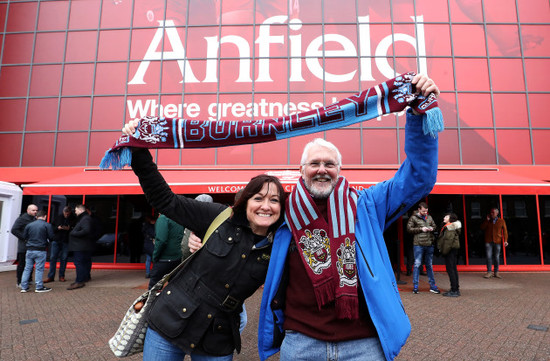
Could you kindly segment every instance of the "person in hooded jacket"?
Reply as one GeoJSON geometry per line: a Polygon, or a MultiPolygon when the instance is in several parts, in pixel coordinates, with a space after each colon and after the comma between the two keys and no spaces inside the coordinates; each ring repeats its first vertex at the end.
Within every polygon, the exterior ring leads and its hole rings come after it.
{"type": "Polygon", "coordinates": [[[448,292],[443,293],[443,296],[452,297],[456,297],[460,296],[457,263],[458,250],[460,247],[459,235],[460,236],[462,226],[456,214],[452,213],[447,213],[443,219],[443,224],[437,240],[437,246],[441,253],[445,259],[446,270],[449,276],[451,288],[448,292]]]}

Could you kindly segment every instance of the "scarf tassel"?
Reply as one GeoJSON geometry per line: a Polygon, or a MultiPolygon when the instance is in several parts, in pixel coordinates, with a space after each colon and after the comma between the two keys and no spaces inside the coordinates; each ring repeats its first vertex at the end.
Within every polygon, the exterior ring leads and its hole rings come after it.
{"type": "Polygon", "coordinates": [[[334,296],[335,292],[334,288],[329,278],[322,284],[318,285],[314,285],[314,290],[319,311],[322,306],[334,300],[334,296]]]}
{"type": "Polygon", "coordinates": [[[114,149],[106,151],[105,155],[101,161],[100,165],[100,169],[107,169],[111,166],[113,170],[118,170],[122,169],[127,165],[131,165],[131,161],[132,157],[131,151],[129,147],[121,147],[123,148],[114,149]]]}
{"type": "Polygon", "coordinates": [[[344,296],[337,299],[335,303],[336,309],[337,314],[340,319],[359,319],[359,314],[358,312],[359,306],[357,297],[348,297],[344,296]]]}
{"type": "Polygon", "coordinates": [[[441,111],[438,107],[427,110],[423,116],[423,131],[425,135],[429,134],[434,138],[436,138],[438,132],[444,131],[443,117],[441,111]]]}

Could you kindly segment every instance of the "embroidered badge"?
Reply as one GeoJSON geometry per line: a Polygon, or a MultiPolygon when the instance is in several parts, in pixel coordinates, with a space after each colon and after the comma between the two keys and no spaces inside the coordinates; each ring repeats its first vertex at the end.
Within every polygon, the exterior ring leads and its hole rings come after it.
{"type": "Polygon", "coordinates": [[[305,260],[315,274],[321,274],[323,270],[329,268],[331,263],[330,246],[330,241],[325,231],[318,229],[313,230],[313,233],[306,229],[305,234],[300,238],[299,245],[302,250],[302,254],[305,260]]]}
{"type": "Polygon", "coordinates": [[[167,120],[163,118],[150,117],[146,117],[140,120],[139,126],[136,130],[134,136],[139,139],[148,143],[155,144],[159,142],[167,142],[168,133],[167,131],[169,128],[167,120]]]}
{"type": "Polygon", "coordinates": [[[342,244],[340,246],[336,253],[337,257],[337,261],[336,264],[339,276],[340,282],[340,287],[347,286],[354,286],[356,283],[356,274],[355,251],[355,242],[351,242],[349,238],[346,237],[345,242],[342,244]]]}

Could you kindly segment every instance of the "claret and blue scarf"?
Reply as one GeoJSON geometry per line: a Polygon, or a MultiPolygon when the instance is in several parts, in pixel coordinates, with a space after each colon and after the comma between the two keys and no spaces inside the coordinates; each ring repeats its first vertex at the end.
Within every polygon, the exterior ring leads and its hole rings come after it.
{"type": "Polygon", "coordinates": [[[434,136],[443,129],[443,121],[434,93],[426,97],[415,93],[415,87],[411,82],[415,73],[409,72],[328,106],[284,117],[261,120],[223,121],[198,120],[157,117],[145,117],[140,120],[138,128],[133,136],[122,135],[106,153],[100,164],[101,169],[120,169],[131,163],[131,147],[146,148],[161,148],[174,149],[223,147],[227,146],[267,142],[344,127],[363,121],[373,119],[384,114],[401,111],[410,106],[423,115],[423,123],[424,133],[434,136]]]}

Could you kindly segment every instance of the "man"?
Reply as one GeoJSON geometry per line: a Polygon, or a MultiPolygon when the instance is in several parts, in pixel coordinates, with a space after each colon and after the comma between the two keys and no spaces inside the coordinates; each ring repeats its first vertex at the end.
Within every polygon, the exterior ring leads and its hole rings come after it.
{"type": "Polygon", "coordinates": [[[54,233],[53,228],[50,224],[46,222],[47,214],[45,211],[37,211],[37,219],[26,226],[24,230],[24,238],[27,240],[26,245],[26,263],[21,282],[21,293],[28,293],[29,282],[34,264],[36,263],[35,280],[35,292],[42,293],[51,291],[51,288],[45,287],[42,280],[47,253],[46,251],[48,244],[54,237],[54,233]]]}
{"type": "MultiPolygon", "coordinates": [[[[258,342],[260,358],[264,360],[281,349],[280,360],[326,360],[337,354],[341,360],[390,360],[396,357],[409,335],[411,326],[402,304],[383,238],[383,230],[416,202],[430,192],[436,181],[438,138],[423,134],[421,117],[408,110],[407,114],[405,146],[407,157],[394,178],[356,193],[340,175],[341,155],[333,144],[318,139],[306,145],[301,162],[301,178],[288,199],[285,214],[286,221],[276,233],[263,295],[260,313],[258,342]]],[[[432,92],[437,96],[439,91],[431,79],[418,75],[413,80],[417,90],[426,95],[432,92]]]]}
{"type": "Polygon", "coordinates": [[[57,262],[58,258],[60,262],[59,273],[59,282],[65,282],[65,273],[68,255],[68,250],[69,232],[75,221],[71,207],[65,206],[62,214],[57,216],[52,224],[53,226],[55,236],[50,245],[50,266],[47,279],[44,280],[44,283],[53,282],[55,278],[57,262]]]}
{"type": "Polygon", "coordinates": [[[77,217],[76,223],[73,229],[69,234],[69,250],[73,252],[73,260],[76,271],[76,280],[66,289],[72,290],[84,287],[90,277],[91,257],[94,247],[94,242],[92,230],[92,223],[91,216],[87,213],[86,208],[83,204],[80,204],[75,207],[75,213],[77,217]]]}
{"type": "Polygon", "coordinates": [[[25,227],[29,224],[35,220],[38,211],[38,207],[34,204],[30,204],[27,208],[26,212],[22,214],[17,218],[12,227],[11,233],[18,238],[17,261],[16,275],[17,283],[17,287],[21,287],[21,281],[23,273],[25,268],[26,256],[26,241],[23,234],[25,227]]]}
{"type": "Polygon", "coordinates": [[[172,220],[161,214],[156,221],[155,226],[155,240],[154,249],[152,257],[153,262],[153,266],[149,283],[149,290],[166,274],[170,272],[176,267],[178,266],[182,259],[181,243],[184,232],[184,227],[172,220]]]}
{"type": "Polygon", "coordinates": [[[499,262],[502,243],[504,247],[508,246],[508,234],[506,224],[503,218],[499,218],[499,212],[498,208],[492,208],[489,214],[481,225],[481,229],[485,231],[484,239],[485,240],[487,263],[487,272],[484,278],[490,278],[494,277],[500,279],[502,278],[499,273],[499,262]],[[493,262],[494,264],[494,273],[491,272],[493,262]]]}
{"type": "Polygon", "coordinates": [[[414,235],[413,242],[414,261],[413,276],[413,293],[418,294],[419,273],[422,266],[422,260],[424,259],[430,286],[430,292],[439,294],[440,292],[435,282],[432,264],[434,249],[434,236],[433,232],[436,227],[434,220],[428,213],[428,205],[424,202],[420,202],[417,210],[409,219],[407,226],[407,232],[414,235]]]}

